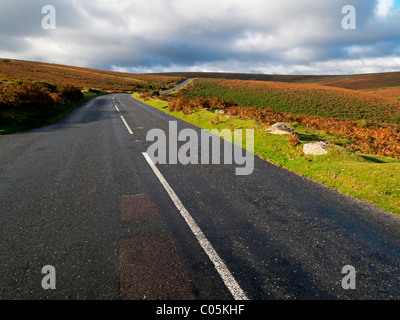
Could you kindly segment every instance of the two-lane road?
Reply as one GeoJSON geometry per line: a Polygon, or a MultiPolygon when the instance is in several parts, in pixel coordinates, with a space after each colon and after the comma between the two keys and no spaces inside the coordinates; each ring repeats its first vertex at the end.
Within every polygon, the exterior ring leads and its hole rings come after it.
{"type": "Polygon", "coordinates": [[[0,137],[0,299],[148,299],[155,298],[184,299],[219,299],[247,298],[251,300],[272,299],[400,299],[400,219],[361,202],[352,199],[256,158],[253,175],[235,176],[235,165],[195,165],[169,164],[152,166],[143,155],[154,142],[146,141],[147,131],[157,128],[168,134],[170,121],[178,121],[178,129],[191,128],[200,135],[200,129],[135,100],[128,94],[112,94],[96,98],[78,108],[57,124],[17,134],[0,137]],[[356,288],[347,290],[342,287],[342,268],[349,265],[356,269],[356,288]],[[52,265],[56,271],[56,290],[44,290],[42,267],[52,265]]]}

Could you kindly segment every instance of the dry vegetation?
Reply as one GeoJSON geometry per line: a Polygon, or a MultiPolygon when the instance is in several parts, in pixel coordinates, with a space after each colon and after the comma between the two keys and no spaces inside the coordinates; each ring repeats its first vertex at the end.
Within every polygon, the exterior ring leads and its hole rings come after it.
{"type": "MultiPolygon", "coordinates": [[[[329,141],[335,143],[340,140],[348,140],[346,147],[351,150],[372,154],[400,158],[400,102],[366,93],[336,88],[330,88],[312,85],[289,84],[283,83],[266,83],[243,81],[212,80],[196,80],[195,84],[186,88],[177,96],[162,97],[169,101],[168,108],[172,111],[181,111],[185,114],[189,114],[199,108],[204,108],[209,110],[222,109],[229,115],[237,116],[243,119],[255,119],[264,125],[270,125],[281,121],[300,125],[310,128],[323,131],[336,137],[336,141],[329,141]]],[[[295,145],[298,137],[292,137],[291,144],[295,145]]],[[[146,93],[142,98],[149,97],[146,93]]]]}
{"type": "Polygon", "coordinates": [[[316,83],[332,87],[345,88],[355,90],[374,90],[376,89],[396,87],[400,85],[400,72],[388,72],[386,73],[365,74],[359,75],[337,76],[322,78],[314,82],[316,83]]]}
{"type": "Polygon", "coordinates": [[[145,75],[107,71],[76,67],[44,63],[33,62],[17,60],[0,59],[0,81],[5,82],[36,81],[54,84],[71,84],[77,87],[84,88],[89,88],[112,92],[127,92],[152,90],[156,91],[172,87],[181,81],[182,77],[174,77],[158,75],[145,75]]]}
{"type": "Polygon", "coordinates": [[[188,86],[182,91],[185,96],[190,98],[201,97],[211,98],[214,97],[220,97],[226,100],[231,100],[241,106],[246,107],[256,106],[259,108],[271,108],[276,111],[297,114],[317,116],[348,120],[359,120],[364,119],[372,121],[400,123],[400,101],[379,96],[371,93],[339,88],[329,87],[311,84],[295,84],[275,82],[231,80],[203,79],[198,79],[188,86]]]}
{"type": "Polygon", "coordinates": [[[26,81],[21,83],[12,83],[0,84],[0,127],[13,128],[26,128],[30,125],[34,125],[39,124],[58,115],[63,113],[68,108],[68,104],[82,99],[84,95],[80,89],[70,84],[53,85],[49,83],[26,81]]]}

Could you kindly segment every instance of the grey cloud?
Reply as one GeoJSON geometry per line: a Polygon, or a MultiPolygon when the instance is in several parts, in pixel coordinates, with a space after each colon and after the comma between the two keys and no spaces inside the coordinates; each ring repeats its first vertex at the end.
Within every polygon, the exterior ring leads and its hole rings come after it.
{"type": "Polygon", "coordinates": [[[283,70],[284,66],[292,72],[314,71],[319,67],[333,66],[336,61],[346,61],[336,65],[347,68],[342,72],[347,72],[348,60],[387,57],[400,54],[400,14],[395,12],[384,19],[376,17],[374,10],[378,0],[333,0],[329,1],[311,0],[296,1],[288,0],[253,0],[245,1],[179,0],[116,1],[60,0],[2,0],[0,7],[0,53],[10,57],[14,54],[29,59],[69,64],[76,63],[90,67],[103,68],[117,67],[133,70],[154,70],[223,68],[227,71],[262,70],[283,70]],[[50,3],[57,8],[57,30],[49,33],[41,28],[41,7],[50,3]],[[347,4],[355,5],[357,12],[357,30],[344,30],[341,26],[342,15],[341,8],[347,4]]]}
{"type": "Polygon", "coordinates": [[[72,2],[60,0],[37,0],[33,1],[21,0],[2,0],[0,4],[0,34],[7,36],[19,36],[23,37],[32,36],[38,36],[43,35],[43,30],[41,22],[45,14],[42,13],[42,8],[46,5],[53,5],[57,11],[57,25],[60,27],[79,27],[79,14],[75,7],[70,4],[72,2]]]}

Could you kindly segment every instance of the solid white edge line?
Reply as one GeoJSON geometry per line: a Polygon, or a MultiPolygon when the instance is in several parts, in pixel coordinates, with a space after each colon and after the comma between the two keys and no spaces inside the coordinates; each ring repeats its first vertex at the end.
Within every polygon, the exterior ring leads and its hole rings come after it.
{"type": "Polygon", "coordinates": [[[123,116],[121,116],[121,118],[125,125],[128,131],[132,136],[133,134],[133,132],[132,131],[125,120],[123,116]]]}
{"type": "Polygon", "coordinates": [[[190,214],[181,202],[176,194],[163,176],[147,153],[143,153],[143,155],[150,166],[162,184],[182,216],[183,217],[203,249],[213,263],[217,271],[220,275],[227,288],[228,288],[235,300],[248,300],[248,298],[235,279],[225,264],[219,256],[213,247],[190,214]]]}

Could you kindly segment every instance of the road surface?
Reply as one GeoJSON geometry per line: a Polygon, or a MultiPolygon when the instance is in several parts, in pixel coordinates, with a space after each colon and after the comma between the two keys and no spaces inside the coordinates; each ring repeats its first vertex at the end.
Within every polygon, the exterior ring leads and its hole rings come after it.
{"type": "Polygon", "coordinates": [[[155,127],[168,133],[170,121],[177,121],[178,129],[191,128],[200,134],[200,129],[135,100],[129,94],[110,94],[93,99],[75,110],[56,124],[12,135],[0,136],[0,300],[30,299],[67,300],[169,299],[226,300],[240,299],[259,300],[321,300],[400,299],[400,219],[367,204],[349,198],[327,188],[256,158],[253,175],[235,176],[235,165],[212,165],[152,164],[146,157],[147,150],[154,142],[146,141],[147,132],[155,127]],[[354,289],[345,289],[342,280],[349,274],[341,273],[344,266],[352,266],[356,272],[354,289]],[[42,270],[43,266],[52,266],[55,272],[42,270]]]}
{"type": "Polygon", "coordinates": [[[174,87],[166,90],[161,91],[160,94],[166,94],[171,92],[172,91],[177,90],[183,87],[187,84],[193,79],[190,78],[188,79],[187,79],[181,83],[174,87]]]}

